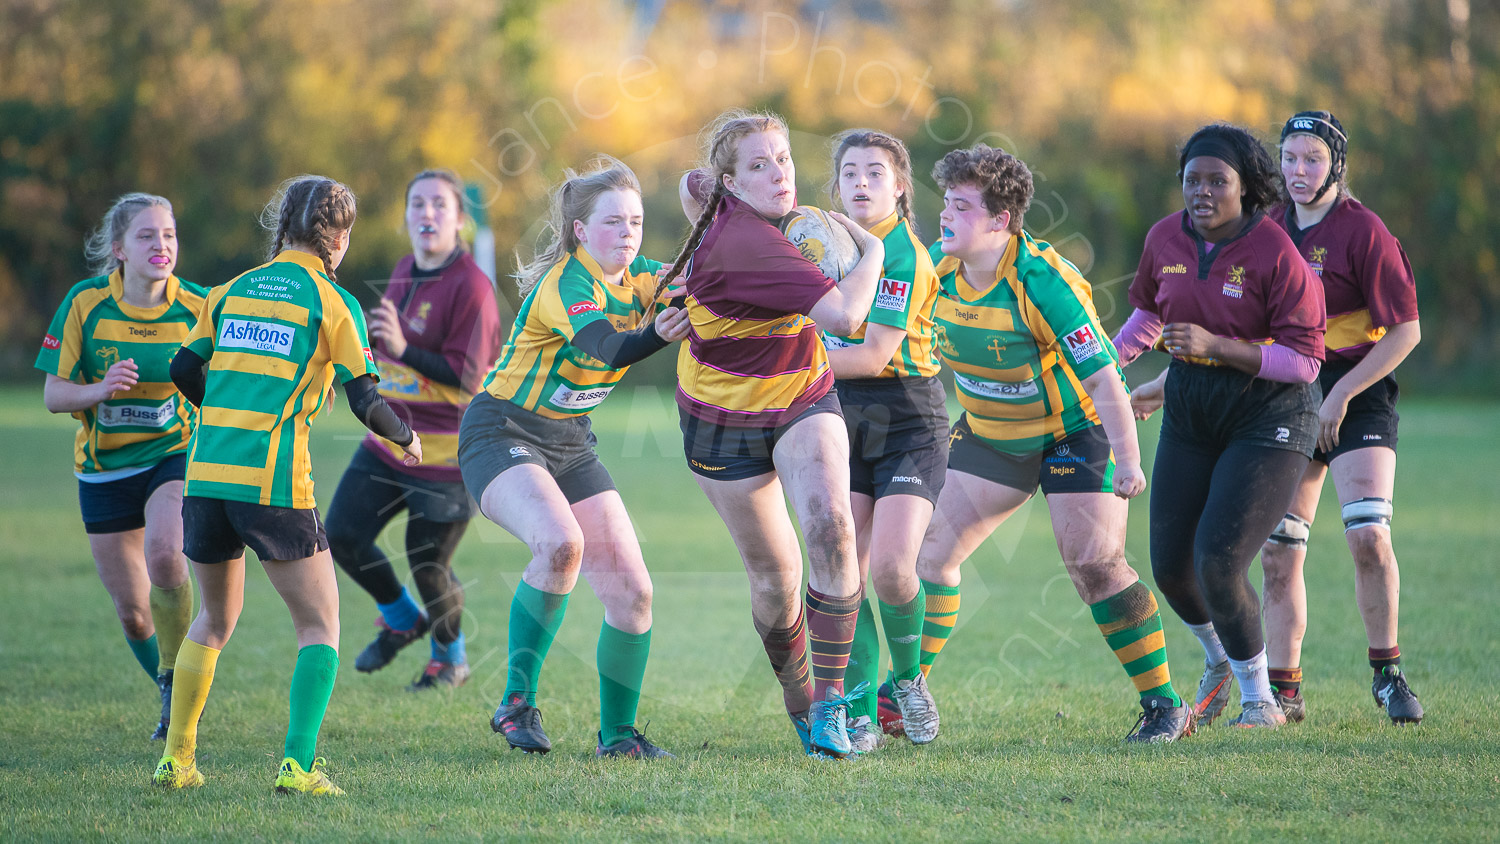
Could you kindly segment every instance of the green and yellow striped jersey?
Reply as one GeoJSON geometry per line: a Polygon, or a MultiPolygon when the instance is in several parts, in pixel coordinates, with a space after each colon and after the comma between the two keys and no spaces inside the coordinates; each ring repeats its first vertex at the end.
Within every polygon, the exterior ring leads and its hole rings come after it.
{"type": "Polygon", "coordinates": [[[169,375],[170,363],[192,327],[206,295],[205,289],[171,275],[167,280],[165,302],[152,308],[138,308],[125,302],[121,271],[81,281],[71,289],[51,322],[34,366],[66,380],[84,384],[100,382],[114,362],[134,359],[140,379],[134,387],[73,415],[83,423],[75,441],[74,469],[80,478],[153,466],[169,455],[186,451],[192,434],[193,410],[174,386],[169,375]]]}
{"type": "MultiPolygon", "coordinates": [[[[876,378],[933,376],[939,372],[941,365],[934,343],[933,310],[938,293],[937,276],[930,258],[906,220],[895,213],[869,230],[884,243],[885,255],[881,278],[866,322],[903,329],[908,333],[892,359],[876,378]]],[[[863,324],[851,337],[843,337],[825,331],[823,337],[825,347],[829,350],[863,344],[867,327],[863,324]]]]}
{"type": "Polygon", "coordinates": [[[269,262],[211,290],[199,320],[183,346],[209,361],[205,397],[189,456],[185,494],[299,509],[315,508],[308,443],[312,421],[323,408],[334,376],[342,383],[367,374],[380,377],[370,352],[363,314],[353,295],[329,281],[320,257],[288,249],[269,262]]]}
{"type": "Polygon", "coordinates": [[[1045,242],[1039,242],[1023,231],[1012,239],[994,275],[977,290],[965,276],[959,259],[945,256],[936,269],[941,285],[935,312],[937,346],[954,374],[959,400],[975,433],[999,451],[1020,455],[1038,452],[1061,438],[1100,422],[1081,381],[1108,366],[1123,380],[1116,352],[1101,326],[1092,302],[1091,287],[1075,267],[1045,242]]]}
{"type": "Polygon", "coordinates": [[[629,368],[614,369],[573,346],[571,341],[578,331],[596,320],[607,319],[617,331],[633,330],[658,311],[651,299],[662,263],[638,256],[625,271],[622,285],[604,283],[602,270],[589,253],[580,247],[549,269],[524,300],[495,366],[482,386],[491,395],[548,418],[560,419],[582,416],[601,404],[629,368]]]}

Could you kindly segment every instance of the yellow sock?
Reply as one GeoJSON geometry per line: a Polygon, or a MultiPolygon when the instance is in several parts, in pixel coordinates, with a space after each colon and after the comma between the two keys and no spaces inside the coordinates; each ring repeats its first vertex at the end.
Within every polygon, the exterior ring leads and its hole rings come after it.
{"type": "Polygon", "coordinates": [[[159,654],[158,675],[174,669],[179,650],[193,619],[193,592],[192,583],[189,579],[178,587],[171,589],[162,589],[154,585],[150,587],[149,602],[150,610],[157,634],[159,654]]]}
{"type": "Polygon", "coordinates": [[[183,639],[176,663],[171,704],[171,719],[168,731],[166,753],[181,761],[194,758],[198,721],[206,703],[220,651],[210,648],[188,639],[183,639]]]}

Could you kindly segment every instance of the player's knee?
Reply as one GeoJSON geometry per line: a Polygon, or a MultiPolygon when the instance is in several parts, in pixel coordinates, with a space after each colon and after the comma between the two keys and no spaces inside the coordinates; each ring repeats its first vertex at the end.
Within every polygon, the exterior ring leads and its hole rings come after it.
{"type": "Polygon", "coordinates": [[[360,556],[360,552],[373,543],[373,538],[366,536],[364,531],[355,525],[342,521],[325,523],[325,530],[331,555],[340,560],[357,560],[360,556]]]}
{"type": "Polygon", "coordinates": [[[558,573],[564,573],[574,571],[580,566],[584,549],[584,541],[581,534],[570,534],[539,541],[533,547],[533,554],[537,559],[545,561],[550,571],[558,573]]]}
{"type": "Polygon", "coordinates": [[[1121,581],[1133,574],[1122,556],[1105,555],[1071,562],[1068,566],[1069,573],[1080,595],[1086,596],[1085,600],[1096,601],[1120,591],[1120,588],[1113,588],[1121,581]]]}
{"type": "Polygon", "coordinates": [[[1364,525],[1346,531],[1346,539],[1356,566],[1363,570],[1381,570],[1394,565],[1394,555],[1388,529],[1383,526],[1371,525],[1364,525]]]}
{"type": "Polygon", "coordinates": [[[1288,512],[1272,532],[1263,547],[1263,562],[1269,562],[1273,557],[1279,560],[1287,559],[1297,552],[1305,550],[1310,533],[1311,522],[1288,512]]]}
{"type": "Polygon", "coordinates": [[[140,640],[148,638],[154,632],[149,611],[144,607],[117,607],[117,615],[126,636],[131,639],[140,640]]]}
{"type": "Polygon", "coordinates": [[[830,507],[824,507],[809,515],[802,526],[809,549],[815,548],[822,552],[822,556],[833,556],[846,546],[853,546],[853,537],[851,520],[845,513],[830,507]]]}

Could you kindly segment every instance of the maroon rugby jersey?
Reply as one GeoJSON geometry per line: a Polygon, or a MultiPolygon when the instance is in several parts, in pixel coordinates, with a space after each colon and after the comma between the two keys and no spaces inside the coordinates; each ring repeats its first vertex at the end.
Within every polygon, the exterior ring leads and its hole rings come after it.
{"type": "Polygon", "coordinates": [[[693,331],[679,352],[677,401],[685,411],[707,422],[734,427],[775,427],[790,421],[827,393],[834,381],[817,325],[804,315],[836,285],[800,253],[772,223],[736,197],[725,197],[684,272],[687,302],[693,331]]]}
{"type": "Polygon", "coordinates": [[[463,412],[496,359],[500,347],[499,316],[492,283],[467,252],[462,252],[434,277],[414,270],[414,259],[410,254],[397,263],[383,297],[396,307],[408,345],[442,355],[462,383],[456,386],[437,382],[391,356],[383,341],[371,343],[381,373],[380,394],[422,439],[423,463],[415,468],[403,465],[400,448],[371,434],[361,443],[393,468],[416,477],[444,481],[461,481],[457,458],[458,429],[463,412]]]}
{"type": "Polygon", "coordinates": [[[1217,335],[1259,344],[1273,342],[1322,361],[1324,354],[1325,309],[1322,289],[1287,234],[1261,212],[1240,235],[1220,242],[1210,251],[1192,226],[1185,211],[1166,216],[1150,229],[1129,295],[1130,305],[1158,315],[1164,323],[1194,323],[1217,335]]]}
{"type": "Polygon", "coordinates": [[[1321,278],[1327,309],[1327,359],[1352,364],[1361,361],[1390,326],[1418,320],[1418,306],[1413,273],[1408,258],[1398,240],[1390,233],[1379,217],[1356,200],[1342,197],[1321,221],[1305,229],[1297,228],[1292,205],[1277,206],[1270,214],[1289,235],[1315,274],[1321,278]]]}

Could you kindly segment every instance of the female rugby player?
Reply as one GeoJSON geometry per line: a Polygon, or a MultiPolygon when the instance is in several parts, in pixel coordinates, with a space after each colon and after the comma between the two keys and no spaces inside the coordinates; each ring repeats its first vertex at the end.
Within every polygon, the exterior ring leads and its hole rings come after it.
{"type": "Polygon", "coordinates": [[[1203,645],[1207,662],[1194,705],[1201,723],[1211,723],[1227,706],[1232,678],[1240,681],[1242,709],[1234,724],[1244,727],[1277,727],[1285,720],[1270,691],[1258,598],[1246,575],[1257,550],[1281,520],[1313,452],[1317,434],[1317,373],[1323,358],[1324,310],[1322,291],[1290,239],[1265,213],[1276,197],[1275,170],[1263,146],[1246,129],[1216,123],[1195,131],[1181,151],[1179,175],[1185,209],[1158,222],[1148,235],[1128,299],[1135,310],[1116,340],[1122,362],[1129,363],[1160,340],[1172,358],[1165,384],[1165,414],[1154,468],[1151,501],[1151,557],[1158,588],[1203,645]]]}
{"type": "Polygon", "coordinates": [[[554,193],[550,218],[553,239],[537,258],[517,271],[525,298],[497,363],[462,418],[458,456],[465,483],[484,515],[526,543],[531,555],[510,607],[507,686],[490,725],[514,748],[543,755],[552,749],[536,704],[540,672],[581,572],[606,609],[596,651],[601,693],[597,757],[671,758],[634,727],[652,629],[652,585],[634,528],[612,479],[596,454],[589,413],[603,402],[633,364],[687,335],[687,314],[677,307],[658,307],[654,290],[662,264],[639,256],[644,220],[640,185],[634,173],[622,163],[603,156],[585,174],[569,174],[554,193]]]}
{"type": "Polygon", "coordinates": [[[49,412],[73,414],[82,424],[75,442],[74,461],[83,521],[99,576],[112,600],[132,654],[158,687],[162,712],[152,739],[166,739],[176,655],[192,618],[192,588],[182,547],[181,496],[193,415],[169,377],[169,364],[195,321],[206,291],[173,275],[179,249],[171,203],[159,196],[133,192],[117,199],[87,243],[85,252],[96,275],[72,287],[53,319],[35,364],[47,374],[43,400],[49,412]]]}
{"type": "Polygon", "coordinates": [[[692,330],[679,355],[677,397],[688,463],[704,493],[726,524],[750,578],[752,618],[783,689],[784,702],[806,753],[842,758],[850,752],[844,677],[863,589],[859,576],[849,490],[848,442],[819,328],[845,337],[857,330],[867,317],[884,257],[883,242],[836,212],[862,250],[861,260],[840,283],[826,277],[783,236],[776,223],[796,207],[795,171],[785,124],[778,116],[733,110],[722,115],[706,128],[703,166],[683,177],[683,209],[697,220],[664,285],[683,275],[692,330]],[[796,509],[808,549],[810,572],[804,616],[800,599],[802,552],[782,492],[796,509]]]}
{"type": "Polygon", "coordinates": [[[316,508],[308,447],[311,423],[324,408],[335,377],[343,384],[350,409],[372,430],[400,445],[412,466],[421,461],[420,440],[377,394],[378,377],[357,299],[336,285],[335,271],[348,249],[356,214],[355,196],[346,186],[321,176],[303,176],[286,181],[262,215],[262,224],[274,231],[268,262],[212,289],[194,328],[171,364],[173,382],[201,411],[191,447],[183,502],[184,548],[201,587],[203,603],[179,654],[167,747],[153,778],[162,787],[178,788],[202,785],[195,758],[197,729],[220,654],[233,632],[243,605],[246,545],[253,549],[290,613],[299,649],[291,680],[289,722],[275,790],[339,796],[316,752],[317,739],[336,677],[339,627],[337,582],[324,528],[316,508]]]}

